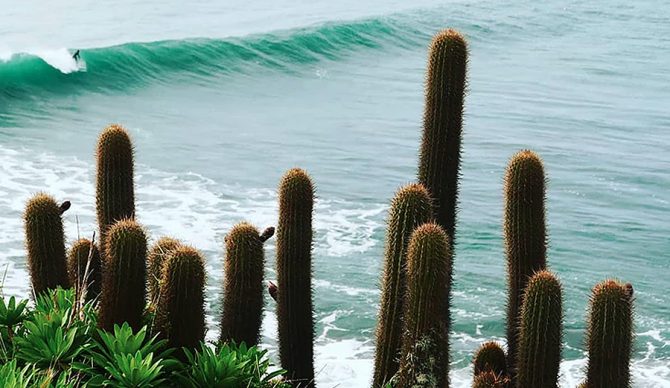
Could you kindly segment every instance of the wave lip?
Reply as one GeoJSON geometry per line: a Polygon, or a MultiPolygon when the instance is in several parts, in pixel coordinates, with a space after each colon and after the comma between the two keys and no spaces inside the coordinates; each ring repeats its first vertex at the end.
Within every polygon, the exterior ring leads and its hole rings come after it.
{"type": "Polygon", "coordinates": [[[114,46],[81,50],[82,61],[76,63],[68,49],[47,50],[7,55],[0,62],[0,97],[9,95],[14,97],[44,91],[55,93],[66,93],[81,89],[100,92],[121,90],[157,82],[166,82],[181,74],[199,78],[232,73],[251,73],[261,68],[290,72],[297,66],[324,60],[337,60],[351,51],[378,48],[391,42],[398,46],[407,46],[428,35],[394,18],[374,18],[351,22],[325,24],[320,26],[223,39],[198,38],[149,42],[132,42],[114,46]]]}

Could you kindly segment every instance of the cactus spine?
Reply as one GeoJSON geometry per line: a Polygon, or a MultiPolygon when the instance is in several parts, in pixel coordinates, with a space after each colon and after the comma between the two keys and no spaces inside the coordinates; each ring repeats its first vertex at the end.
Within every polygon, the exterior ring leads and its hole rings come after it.
{"type": "Polygon", "coordinates": [[[167,237],[162,237],[154,243],[147,256],[147,288],[149,300],[152,303],[157,303],[159,295],[160,283],[163,267],[167,257],[177,248],[182,244],[179,241],[173,238],[167,237]]]}
{"type": "Polygon", "coordinates": [[[89,240],[82,238],[75,242],[70,250],[68,258],[68,268],[71,284],[86,290],[85,300],[91,300],[97,298],[100,294],[101,290],[102,274],[100,253],[97,246],[89,240]]]}
{"type": "Polygon", "coordinates": [[[24,215],[24,220],[28,263],[34,294],[38,295],[47,290],[58,287],[69,288],[70,284],[67,270],[63,223],[61,215],[63,211],[52,197],[43,193],[38,193],[28,201],[24,215]]]}
{"type": "Polygon", "coordinates": [[[103,264],[101,301],[99,308],[99,326],[107,331],[112,330],[114,324],[121,324],[126,321],[134,330],[139,330],[142,325],[142,316],[146,301],[146,258],[147,244],[145,232],[141,226],[132,220],[119,220],[108,230],[106,243],[107,251],[103,264]]]}
{"type": "Polygon", "coordinates": [[[498,343],[491,341],[483,344],[478,349],[473,361],[474,367],[474,375],[475,377],[480,374],[485,372],[492,371],[497,376],[502,376],[507,375],[507,366],[505,353],[498,343]]]}
{"type": "Polygon", "coordinates": [[[179,246],[170,253],[163,267],[163,273],[160,284],[160,295],[156,317],[155,326],[162,336],[167,339],[170,346],[178,348],[184,347],[195,349],[204,338],[205,332],[204,299],[205,273],[203,256],[196,250],[188,246],[179,246]]]}
{"type": "Polygon", "coordinates": [[[376,334],[377,344],[376,349],[373,387],[381,387],[393,377],[398,370],[400,349],[401,345],[402,313],[404,308],[406,256],[407,248],[411,234],[415,228],[431,220],[433,212],[430,196],[427,190],[421,184],[410,184],[398,190],[392,202],[388,217],[388,224],[382,281],[381,303],[376,334]]]}
{"type": "Polygon", "coordinates": [[[594,287],[591,299],[590,316],[587,334],[588,359],[587,378],[587,387],[592,388],[602,388],[606,387],[619,388],[627,388],[631,386],[629,370],[633,335],[633,305],[632,286],[622,284],[615,280],[607,280],[594,287]]]}
{"type": "Polygon", "coordinates": [[[264,257],[263,244],[258,230],[249,223],[241,223],[234,226],[226,238],[226,254],[224,266],[224,288],[223,311],[221,323],[221,341],[225,342],[232,340],[238,343],[244,342],[249,346],[257,345],[259,339],[262,320],[263,296],[264,257]]]}
{"type": "Polygon", "coordinates": [[[531,277],[526,288],[521,313],[516,376],[517,387],[557,388],[561,354],[562,328],[562,293],[561,286],[557,278],[551,273],[547,271],[541,271],[531,277]]]}
{"type": "Polygon", "coordinates": [[[418,377],[408,368],[412,350],[416,343],[425,336],[429,336],[436,342],[435,365],[433,369],[439,374],[435,377],[437,383],[435,387],[449,387],[448,371],[449,363],[449,345],[448,336],[450,324],[449,308],[450,304],[450,298],[449,293],[451,281],[453,260],[450,246],[447,235],[441,227],[435,224],[430,223],[419,226],[412,234],[407,253],[407,290],[403,317],[404,321],[402,348],[399,373],[399,387],[406,387],[413,386],[418,377]]]}
{"type": "Polygon", "coordinates": [[[504,237],[507,260],[508,282],[507,322],[508,366],[513,381],[516,367],[519,314],[523,299],[524,290],[529,279],[535,272],[546,268],[546,241],[544,201],[545,197],[545,180],[543,164],[538,155],[528,150],[523,150],[514,155],[509,162],[505,176],[504,191],[505,202],[504,237]]]}
{"type": "Polygon", "coordinates": [[[101,250],[106,254],[107,231],[116,221],[134,218],[135,209],[134,202],[133,161],[133,147],[127,131],[119,125],[111,125],[102,131],[99,137],[96,151],[97,167],[96,190],[96,206],[97,216],[101,238],[101,250]]]}
{"type": "Polygon", "coordinates": [[[277,308],[280,360],[282,366],[287,372],[287,379],[294,381],[295,386],[314,387],[313,347],[314,335],[311,276],[312,218],[314,191],[312,182],[306,171],[299,169],[291,169],[283,177],[279,186],[279,217],[276,248],[277,252],[276,266],[278,279],[277,308]]]}
{"type": "Polygon", "coordinates": [[[467,56],[467,44],[463,36],[452,28],[439,33],[434,37],[430,48],[427,73],[423,122],[424,127],[420,155],[418,179],[428,189],[435,201],[436,223],[443,227],[453,248],[455,233],[455,229],[462,130],[462,117],[466,78],[467,56]]]}

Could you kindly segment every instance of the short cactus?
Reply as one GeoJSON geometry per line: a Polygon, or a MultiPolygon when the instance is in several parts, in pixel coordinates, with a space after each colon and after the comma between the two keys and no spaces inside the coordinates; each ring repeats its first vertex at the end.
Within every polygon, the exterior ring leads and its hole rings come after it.
{"type": "Polygon", "coordinates": [[[81,287],[86,289],[85,300],[92,300],[98,297],[101,291],[102,276],[101,261],[100,253],[97,246],[90,240],[82,238],[75,242],[69,251],[68,260],[68,270],[71,283],[77,287],[81,287]]]}
{"type": "Polygon", "coordinates": [[[112,225],[107,234],[107,253],[103,263],[101,300],[99,307],[99,316],[98,323],[101,328],[109,331],[113,329],[113,325],[127,322],[135,330],[139,330],[142,325],[142,316],[146,302],[146,263],[147,241],[143,228],[133,220],[121,220],[112,225]]]}
{"type": "Polygon", "coordinates": [[[170,253],[164,265],[160,286],[160,296],[154,325],[162,338],[166,338],[170,346],[178,348],[184,347],[194,349],[199,346],[200,341],[204,341],[205,331],[204,298],[205,275],[204,260],[201,254],[194,248],[187,246],[179,246],[170,253]]]}
{"type": "Polygon", "coordinates": [[[133,163],[133,147],[127,131],[119,125],[110,125],[102,131],[99,137],[96,151],[97,167],[96,190],[96,204],[97,216],[101,238],[101,247],[105,255],[105,247],[107,230],[117,221],[124,219],[133,219],[135,212],[134,198],[133,163]]]}
{"type": "Polygon", "coordinates": [[[435,200],[436,223],[443,227],[453,248],[455,237],[455,230],[460,162],[462,130],[462,118],[465,89],[468,51],[466,41],[460,33],[452,29],[448,29],[439,33],[434,37],[430,48],[426,84],[422,142],[421,146],[418,176],[419,180],[428,190],[435,200]]]}
{"type": "Polygon", "coordinates": [[[162,237],[154,243],[147,256],[147,289],[149,300],[153,303],[157,303],[159,294],[160,281],[164,264],[167,257],[177,248],[181,245],[180,241],[169,237],[162,237]]]}
{"type": "Polygon", "coordinates": [[[474,366],[473,373],[475,377],[480,374],[486,372],[491,371],[498,376],[504,376],[508,373],[505,353],[498,343],[491,341],[481,345],[477,351],[473,361],[474,366]]]}
{"type": "Polygon", "coordinates": [[[633,331],[633,305],[632,286],[623,284],[615,280],[607,280],[594,287],[591,299],[590,315],[587,336],[588,357],[587,378],[587,387],[592,388],[627,388],[631,386],[630,373],[630,361],[632,349],[633,331]]]}
{"type": "Polygon", "coordinates": [[[448,373],[449,367],[449,345],[448,336],[450,324],[450,297],[449,292],[451,281],[453,260],[447,236],[441,227],[435,224],[430,223],[419,226],[413,233],[409,245],[407,255],[407,288],[405,304],[402,349],[400,361],[400,371],[399,386],[408,387],[417,378],[410,373],[406,373],[408,360],[414,346],[422,337],[429,335],[436,341],[439,352],[436,356],[434,371],[438,371],[437,382],[437,387],[449,387],[449,381],[448,373]]]}
{"type": "Polygon", "coordinates": [[[396,194],[392,202],[388,217],[388,224],[381,289],[382,289],[380,309],[376,333],[377,341],[373,387],[381,387],[398,371],[401,344],[402,314],[404,307],[404,300],[406,285],[405,277],[406,257],[407,248],[411,234],[415,228],[431,220],[433,213],[430,196],[427,190],[421,184],[410,184],[400,189],[396,194]]]}
{"type": "Polygon", "coordinates": [[[312,218],[314,191],[312,182],[306,171],[299,169],[291,169],[283,177],[279,186],[279,216],[276,245],[277,256],[276,261],[278,286],[277,299],[277,310],[280,360],[283,369],[287,370],[287,379],[294,382],[295,386],[314,387],[313,345],[314,339],[314,329],[311,276],[312,218]]]}
{"type": "Polygon", "coordinates": [[[38,295],[49,289],[54,289],[59,286],[68,289],[71,285],[67,270],[63,223],[61,215],[63,211],[52,197],[43,193],[38,193],[27,202],[24,219],[26,243],[28,263],[34,294],[38,295]]]}
{"type": "Polygon", "coordinates": [[[225,239],[226,247],[226,255],[224,265],[224,288],[223,311],[221,323],[221,342],[233,341],[237,343],[245,342],[249,346],[255,346],[258,342],[261,328],[264,290],[263,278],[264,274],[264,259],[263,242],[258,230],[249,223],[241,223],[234,226],[225,239]]]}
{"type": "Polygon", "coordinates": [[[557,278],[551,273],[547,271],[541,271],[532,276],[526,288],[521,312],[517,360],[516,381],[518,387],[557,388],[561,355],[562,335],[562,293],[561,286],[557,278]]]}
{"type": "Polygon", "coordinates": [[[525,150],[519,152],[512,157],[507,168],[504,187],[505,207],[504,230],[508,277],[507,330],[508,352],[508,367],[514,381],[518,336],[519,316],[525,288],[530,276],[546,267],[546,234],[544,201],[545,197],[545,180],[543,164],[538,155],[531,151],[525,150]]]}

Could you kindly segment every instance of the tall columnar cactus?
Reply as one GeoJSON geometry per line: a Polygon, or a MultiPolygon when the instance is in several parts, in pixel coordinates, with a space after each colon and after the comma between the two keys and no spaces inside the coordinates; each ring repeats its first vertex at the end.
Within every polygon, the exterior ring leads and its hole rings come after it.
{"type": "Polygon", "coordinates": [[[282,367],[287,371],[287,378],[294,381],[294,386],[314,387],[313,349],[314,333],[311,276],[312,218],[314,191],[312,182],[306,171],[299,169],[291,169],[283,177],[279,186],[279,217],[276,246],[277,254],[276,264],[278,281],[277,308],[280,360],[282,367]]]}
{"type": "Polygon", "coordinates": [[[450,297],[449,292],[451,281],[453,260],[450,245],[446,234],[441,227],[435,224],[430,223],[419,226],[412,234],[407,253],[407,290],[403,317],[404,321],[403,335],[399,374],[399,387],[411,387],[418,377],[409,372],[408,363],[412,349],[419,340],[426,335],[430,336],[437,342],[435,358],[435,371],[440,374],[436,377],[437,387],[449,387],[448,371],[449,363],[449,345],[448,336],[450,324],[450,297]]]}
{"type": "Polygon", "coordinates": [[[34,294],[38,295],[47,290],[58,287],[69,288],[70,284],[67,269],[64,237],[63,222],[61,217],[63,210],[50,195],[38,193],[27,202],[24,217],[25,233],[28,263],[34,294]]]}
{"type": "Polygon", "coordinates": [[[530,276],[546,267],[546,247],[545,212],[544,204],[545,196],[545,180],[543,164],[538,155],[528,150],[523,150],[514,155],[509,162],[505,176],[504,191],[505,204],[504,225],[504,237],[507,260],[508,282],[507,320],[508,364],[513,379],[514,379],[517,354],[519,315],[525,288],[530,276]]]}
{"type": "Polygon", "coordinates": [[[594,287],[591,299],[590,316],[587,334],[588,359],[587,378],[587,387],[592,388],[627,388],[631,386],[629,370],[633,335],[633,302],[632,287],[628,284],[624,285],[615,280],[607,280],[594,287]]]}
{"type": "Polygon", "coordinates": [[[381,303],[376,333],[377,344],[376,349],[373,387],[381,387],[393,377],[398,369],[401,344],[402,314],[404,306],[406,283],[405,277],[407,248],[411,234],[415,228],[431,220],[433,213],[430,196],[427,190],[421,184],[410,184],[400,189],[396,194],[392,202],[389,212],[381,290],[381,303]]]}
{"type": "Polygon", "coordinates": [[[249,346],[257,345],[259,339],[262,317],[264,286],[263,282],[264,270],[264,258],[263,243],[257,229],[249,223],[241,223],[234,226],[226,238],[226,254],[224,266],[224,294],[221,327],[221,340],[225,342],[232,340],[237,343],[244,342],[249,346]]]}
{"type": "Polygon", "coordinates": [[[184,347],[195,349],[204,338],[205,332],[204,297],[205,275],[204,260],[201,254],[194,248],[187,246],[179,246],[170,253],[164,265],[160,285],[160,295],[155,323],[155,327],[162,337],[167,339],[170,346],[178,348],[184,347]]]}
{"type": "Polygon", "coordinates": [[[478,349],[473,361],[474,367],[473,369],[475,377],[480,374],[491,370],[497,376],[503,376],[508,374],[505,352],[498,343],[491,341],[483,344],[478,349]]]}
{"type": "Polygon", "coordinates": [[[107,251],[103,264],[101,299],[99,309],[99,326],[108,331],[112,329],[114,324],[121,324],[126,321],[134,330],[139,330],[142,325],[142,316],[146,301],[146,264],[147,240],[143,228],[133,220],[119,220],[108,230],[106,243],[107,251]]]}
{"type": "Polygon", "coordinates": [[[437,34],[433,39],[430,49],[426,85],[423,124],[424,128],[420,154],[418,177],[420,182],[426,187],[435,200],[436,222],[443,227],[449,238],[449,243],[454,245],[462,130],[462,118],[465,88],[468,50],[464,37],[457,31],[449,29],[437,34]]]}
{"type": "Polygon", "coordinates": [[[547,271],[541,271],[532,276],[526,288],[521,313],[516,376],[517,387],[557,388],[561,354],[562,328],[562,293],[561,286],[557,278],[551,273],[547,271]]]}
{"type": "Polygon", "coordinates": [[[97,246],[90,240],[83,238],[75,242],[69,251],[68,260],[68,270],[71,283],[77,287],[85,287],[86,291],[85,300],[91,300],[96,298],[100,295],[102,278],[101,260],[100,253],[97,246]]]}
{"type": "Polygon", "coordinates": [[[102,131],[99,137],[96,151],[97,167],[96,190],[96,204],[97,216],[101,238],[101,246],[104,255],[106,249],[105,245],[107,240],[106,236],[108,228],[118,220],[134,218],[135,210],[134,200],[133,161],[133,147],[127,131],[119,125],[110,125],[102,131]]]}
{"type": "Polygon", "coordinates": [[[180,241],[169,237],[162,237],[154,243],[147,256],[147,288],[149,300],[153,303],[157,303],[159,294],[160,285],[160,281],[162,274],[163,267],[167,257],[177,248],[181,245],[180,241]]]}

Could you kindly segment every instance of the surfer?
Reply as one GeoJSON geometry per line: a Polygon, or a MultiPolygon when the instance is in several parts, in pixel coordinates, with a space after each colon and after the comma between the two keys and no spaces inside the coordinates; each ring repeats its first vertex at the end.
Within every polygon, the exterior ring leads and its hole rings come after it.
{"type": "Polygon", "coordinates": [[[74,54],[73,53],[73,58],[75,61],[79,61],[80,57],[80,50],[76,50],[74,54]]]}

